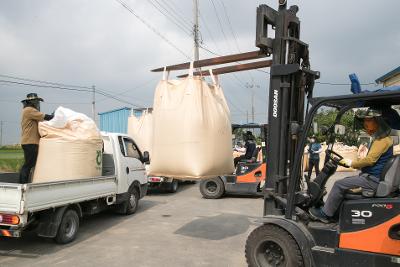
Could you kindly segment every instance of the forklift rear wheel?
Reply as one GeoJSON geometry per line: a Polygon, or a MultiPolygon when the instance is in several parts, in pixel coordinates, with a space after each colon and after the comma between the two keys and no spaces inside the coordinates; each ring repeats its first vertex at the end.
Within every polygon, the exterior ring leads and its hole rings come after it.
{"type": "Polygon", "coordinates": [[[304,266],[301,252],[294,238],[287,232],[279,227],[269,224],[265,224],[255,229],[249,236],[246,242],[245,254],[248,265],[252,267],[267,266],[304,266]]]}
{"type": "Polygon", "coordinates": [[[79,226],[79,217],[77,212],[73,209],[70,209],[65,212],[63,216],[56,236],[54,239],[55,242],[59,244],[66,244],[72,242],[76,237],[78,232],[79,226]]]}
{"type": "Polygon", "coordinates": [[[211,199],[216,199],[221,198],[225,191],[223,180],[222,182],[221,178],[217,177],[218,178],[214,178],[201,181],[200,186],[200,191],[204,198],[211,199]]]}

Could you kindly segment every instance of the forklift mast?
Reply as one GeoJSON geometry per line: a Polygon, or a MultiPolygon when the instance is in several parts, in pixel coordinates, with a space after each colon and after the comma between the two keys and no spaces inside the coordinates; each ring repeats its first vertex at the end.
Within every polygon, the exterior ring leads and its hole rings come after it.
{"type": "MultiPolygon", "coordinates": [[[[265,187],[264,215],[281,215],[285,212],[285,217],[290,218],[294,209],[293,205],[288,205],[288,199],[293,202],[293,193],[288,196],[288,187],[293,180],[292,187],[296,187],[296,181],[302,173],[291,173],[297,144],[299,139],[304,121],[304,117],[306,98],[311,98],[315,79],[319,79],[320,73],[310,69],[308,45],[300,40],[300,21],[296,15],[299,9],[296,5],[287,8],[287,0],[279,0],[279,9],[275,10],[266,5],[260,5],[257,10],[256,45],[260,50],[217,57],[161,67],[151,70],[155,72],[183,70],[189,68],[192,63],[194,68],[198,69],[193,75],[204,76],[210,75],[210,70],[201,70],[202,67],[219,65],[247,60],[254,60],[272,56],[272,60],[262,60],[213,69],[212,71],[215,75],[270,67],[270,78],[268,120],[267,157],[267,181],[265,187]],[[275,30],[274,39],[269,36],[270,30],[275,30]]],[[[188,74],[177,76],[184,77],[188,74]]]]}
{"type": "Polygon", "coordinates": [[[299,10],[297,6],[287,7],[286,0],[279,0],[279,10],[277,11],[266,5],[260,5],[257,10],[256,46],[268,56],[272,55],[272,63],[270,71],[270,80],[268,114],[268,122],[269,128],[267,142],[267,176],[264,194],[264,215],[281,215],[285,213],[286,217],[291,218],[293,209],[289,207],[286,209],[287,203],[288,185],[293,179],[297,179],[302,173],[291,173],[292,166],[297,145],[304,121],[306,97],[311,98],[315,79],[319,79],[319,72],[311,71],[308,50],[308,45],[300,40],[300,21],[296,15],[299,10]],[[276,31],[274,39],[268,37],[271,29],[276,31]]]}

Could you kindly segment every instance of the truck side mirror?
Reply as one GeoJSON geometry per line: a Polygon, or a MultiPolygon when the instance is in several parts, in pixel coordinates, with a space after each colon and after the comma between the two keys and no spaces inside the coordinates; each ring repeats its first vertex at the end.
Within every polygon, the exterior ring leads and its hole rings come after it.
{"type": "Polygon", "coordinates": [[[148,151],[144,151],[143,154],[143,161],[145,164],[149,164],[150,162],[150,158],[149,153],[148,151]]]}

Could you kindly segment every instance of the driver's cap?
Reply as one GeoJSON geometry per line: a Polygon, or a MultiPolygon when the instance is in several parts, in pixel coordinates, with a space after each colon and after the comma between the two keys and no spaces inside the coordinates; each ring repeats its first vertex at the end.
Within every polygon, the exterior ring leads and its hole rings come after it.
{"type": "Polygon", "coordinates": [[[382,112],[378,110],[370,108],[366,109],[368,110],[357,110],[355,114],[356,117],[362,119],[366,118],[370,118],[381,117],[382,116],[382,112]]]}

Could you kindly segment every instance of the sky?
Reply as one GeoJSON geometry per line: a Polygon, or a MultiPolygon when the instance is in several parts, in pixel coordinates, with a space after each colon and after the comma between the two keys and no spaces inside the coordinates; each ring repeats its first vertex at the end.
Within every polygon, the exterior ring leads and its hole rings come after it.
{"type": "MultiPolygon", "coordinates": [[[[188,0],[123,0],[138,17],[129,12],[117,0],[43,0],[39,1],[23,0],[1,0],[0,5],[0,120],[3,126],[1,144],[19,143],[20,133],[21,100],[30,92],[35,92],[46,100],[41,106],[43,112],[51,113],[60,105],[92,116],[92,95],[87,88],[95,86],[96,90],[115,96],[123,102],[96,93],[96,113],[123,107],[152,107],[154,89],[163,74],[149,72],[154,68],[188,61],[193,55],[193,38],[190,32],[193,15],[193,2],[188,0]],[[42,88],[7,82],[38,84],[28,80],[36,80],[65,84],[79,90],[63,90],[55,88],[42,88]],[[23,78],[27,80],[15,79],[9,77],[23,78]]],[[[301,39],[310,45],[310,57],[312,69],[321,71],[320,82],[345,85],[317,84],[313,91],[317,97],[350,93],[348,74],[356,72],[362,83],[372,83],[379,77],[400,65],[400,37],[398,13],[400,1],[396,0],[377,1],[373,0],[288,0],[288,5],[298,5],[300,10],[297,14],[301,21],[301,39]]],[[[255,50],[256,9],[259,4],[267,4],[276,9],[278,0],[199,0],[200,17],[199,24],[202,46],[218,54],[223,55],[255,50]]],[[[220,80],[230,107],[233,122],[242,123],[252,119],[245,114],[251,113],[252,93],[254,97],[255,122],[266,122],[269,77],[265,72],[251,71],[242,73],[221,75],[220,80]]],[[[200,48],[200,58],[207,58],[215,56],[200,48]]],[[[373,89],[381,86],[371,84],[363,88],[373,89]]]]}

